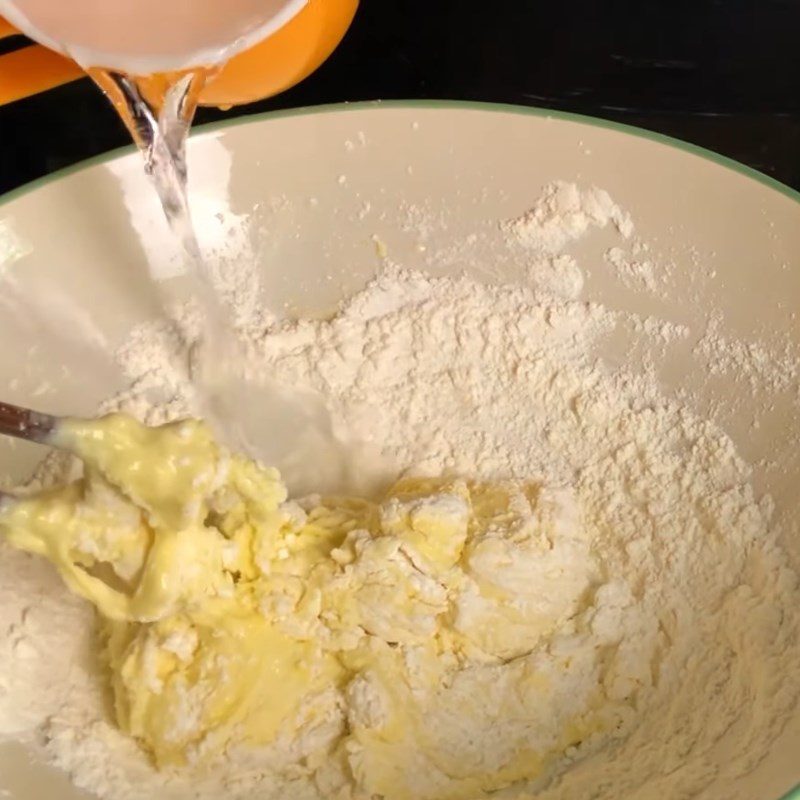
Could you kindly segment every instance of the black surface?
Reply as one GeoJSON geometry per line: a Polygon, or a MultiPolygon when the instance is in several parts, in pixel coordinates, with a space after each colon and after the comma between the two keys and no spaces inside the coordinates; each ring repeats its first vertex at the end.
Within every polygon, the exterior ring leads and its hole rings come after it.
{"type": "MultiPolygon", "coordinates": [[[[423,97],[508,102],[566,110],[612,119],[666,133],[723,153],[800,189],[800,0],[484,0],[363,0],[353,26],[335,55],[313,76],[284,95],[230,112],[201,111],[199,121],[282,108],[350,100],[423,97]]],[[[0,109],[0,192],[128,142],[126,133],[96,88],[85,80],[0,109]]]]}

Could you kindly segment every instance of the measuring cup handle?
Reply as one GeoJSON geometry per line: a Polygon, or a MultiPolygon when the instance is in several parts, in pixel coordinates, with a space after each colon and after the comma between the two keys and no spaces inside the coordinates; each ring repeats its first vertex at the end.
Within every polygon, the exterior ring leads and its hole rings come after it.
{"type": "MultiPolygon", "coordinates": [[[[224,107],[251,102],[282,92],[307,77],[327,59],[343,38],[355,15],[359,0],[311,0],[298,14],[270,37],[233,57],[205,89],[200,98],[201,104],[224,107]]],[[[30,45],[0,56],[0,106],[78,79],[85,74],[75,62],[40,45],[30,45]]],[[[0,39],[20,34],[11,24],[0,16],[0,39]]]]}
{"type": "MultiPolygon", "coordinates": [[[[74,80],[84,75],[83,71],[72,61],[40,45],[30,45],[0,56],[0,106],[56,87],[74,80]]],[[[0,39],[20,34],[17,30],[4,19],[0,17],[0,39]]]]}

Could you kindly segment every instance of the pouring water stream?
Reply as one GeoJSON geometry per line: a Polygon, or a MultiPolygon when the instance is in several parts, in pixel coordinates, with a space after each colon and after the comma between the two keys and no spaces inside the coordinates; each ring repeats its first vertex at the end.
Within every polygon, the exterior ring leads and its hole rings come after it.
{"type": "MultiPolygon", "coordinates": [[[[208,265],[201,252],[192,222],[187,186],[186,143],[202,87],[214,71],[204,68],[156,78],[138,78],[109,70],[91,69],[90,75],[111,100],[144,157],[145,169],[157,192],[169,226],[185,252],[191,290],[200,306],[203,342],[192,375],[197,388],[202,413],[228,445],[264,462],[279,467],[292,492],[302,494],[308,491],[370,490],[371,479],[359,482],[352,468],[353,460],[376,462],[374,454],[367,455],[365,447],[339,441],[333,432],[329,412],[321,396],[284,387],[268,380],[256,383],[243,377],[243,350],[215,290],[208,265]]],[[[383,473],[383,469],[358,470],[362,475],[383,473]]]]}

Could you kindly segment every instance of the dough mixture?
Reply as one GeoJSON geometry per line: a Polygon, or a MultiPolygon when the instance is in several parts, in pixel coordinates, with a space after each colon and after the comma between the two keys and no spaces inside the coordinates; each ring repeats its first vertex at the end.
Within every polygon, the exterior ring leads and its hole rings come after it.
{"type": "Polygon", "coordinates": [[[296,759],[309,759],[324,775],[328,797],[352,781],[352,796],[398,798],[471,798],[541,774],[558,754],[623,723],[625,703],[604,703],[600,686],[583,681],[588,666],[566,649],[557,659],[542,659],[536,651],[574,625],[587,595],[598,588],[602,571],[570,491],[525,482],[469,483],[462,480],[407,479],[394,486],[380,503],[341,497],[293,504],[275,471],[221,451],[202,422],[183,421],[152,430],[121,414],[93,422],[65,422],[55,437],[84,460],[84,479],[8,505],[0,514],[0,527],[14,545],[52,559],[70,588],[95,604],[102,615],[103,660],[109,666],[117,723],[146,748],[158,766],[201,765],[234,748],[258,748],[284,736],[292,739],[296,759]]]}

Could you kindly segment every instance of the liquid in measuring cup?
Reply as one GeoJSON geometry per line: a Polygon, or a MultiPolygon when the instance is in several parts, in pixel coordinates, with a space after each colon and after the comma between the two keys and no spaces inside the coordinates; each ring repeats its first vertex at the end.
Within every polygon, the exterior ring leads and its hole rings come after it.
{"type": "Polygon", "coordinates": [[[204,66],[219,65],[235,54],[266,38],[290,20],[307,4],[308,0],[0,0],[0,13],[26,34],[43,44],[72,58],[85,68],[100,67],[139,76],[178,71],[204,66]]]}

